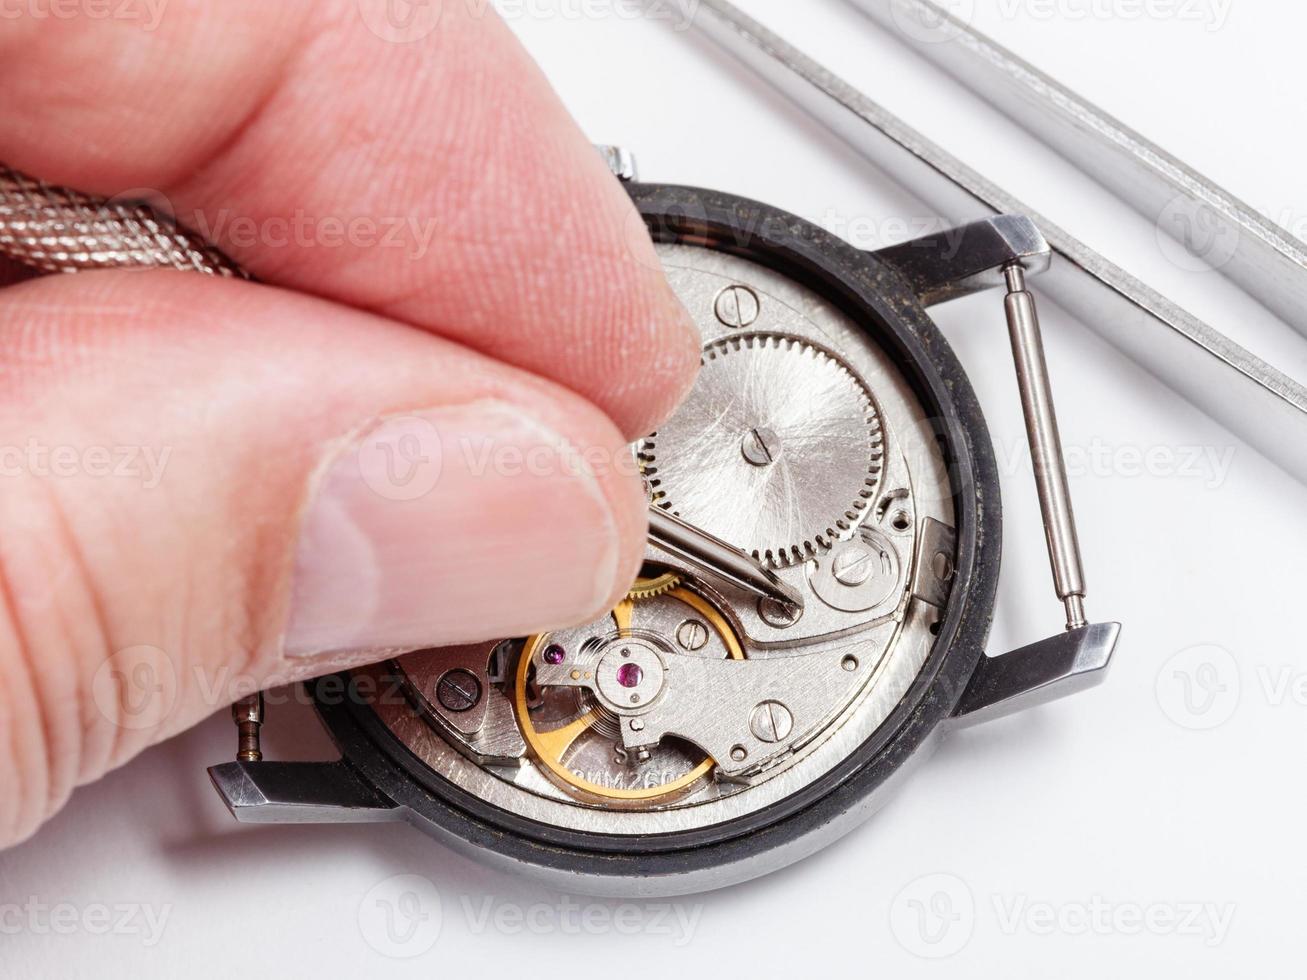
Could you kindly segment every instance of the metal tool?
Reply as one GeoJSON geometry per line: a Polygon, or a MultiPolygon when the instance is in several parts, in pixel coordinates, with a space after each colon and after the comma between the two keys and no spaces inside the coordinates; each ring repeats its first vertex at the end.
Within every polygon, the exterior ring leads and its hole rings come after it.
{"type": "Polygon", "coordinates": [[[1202,260],[1208,261],[1283,319],[1307,335],[1307,245],[1220,186],[1066,86],[930,0],[847,0],[918,52],[1094,178],[1202,260]]]}
{"type": "Polygon", "coordinates": [[[693,7],[693,24],[948,221],[961,223],[996,214],[1028,215],[1048,239],[1056,258],[1043,284],[1053,300],[1298,479],[1307,482],[1307,389],[1182,309],[986,179],[725,0],[676,0],[688,15],[693,7]]]}
{"type": "Polygon", "coordinates": [[[669,553],[710,574],[756,595],[802,610],[804,601],[801,593],[781,580],[776,574],[749,555],[716,537],[655,506],[649,511],[649,539],[669,553]]]}

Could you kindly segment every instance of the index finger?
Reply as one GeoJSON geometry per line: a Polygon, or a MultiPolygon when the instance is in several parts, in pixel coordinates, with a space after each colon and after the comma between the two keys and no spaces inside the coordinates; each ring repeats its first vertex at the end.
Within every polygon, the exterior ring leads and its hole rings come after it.
{"type": "Polygon", "coordinates": [[[167,199],[181,222],[208,236],[257,277],[409,322],[566,385],[596,403],[632,438],[655,427],[689,385],[697,360],[697,333],[660,272],[653,248],[629,201],[487,0],[359,0],[353,2],[229,0],[208,5],[136,1],[139,18],[77,16],[9,21],[0,40],[0,159],[43,179],[110,196],[151,188],[167,199]]]}

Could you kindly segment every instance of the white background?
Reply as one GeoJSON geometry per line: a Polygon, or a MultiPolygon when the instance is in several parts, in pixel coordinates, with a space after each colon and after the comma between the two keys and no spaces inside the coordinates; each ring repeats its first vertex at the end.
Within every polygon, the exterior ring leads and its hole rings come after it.
{"type": "MultiPolygon", "coordinates": [[[[1091,616],[1126,626],[1109,684],[1095,691],[954,737],[881,814],[837,846],[769,879],[655,908],[557,895],[452,854],[405,826],[249,828],[234,824],[209,786],[204,767],[230,758],[235,738],[225,712],[83,791],[33,841],[0,856],[0,902],[137,909],[130,924],[105,936],[92,920],[58,934],[39,926],[0,936],[3,976],[457,975],[799,977],[829,975],[1049,977],[1275,975],[1297,969],[1307,888],[1302,780],[1307,652],[1300,623],[1307,523],[1304,489],[1085,330],[1045,304],[1045,327],[1089,575],[1091,616]],[[413,890],[419,927],[409,944],[391,945],[373,910],[413,890]],[[163,919],[161,936],[146,935],[142,907],[163,919]]],[[[871,246],[891,243],[925,216],[857,158],[692,34],[635,19],[614,0],[505,0],[501,6],[591,137],[637,150],[644,179],[720,187],[786,208],[871,246]]],[[[1000,0],[977,4],[976,24],[1303,236],[1307,213],[1302,167],[1301,66],[1307,6],[1275,0],[1000,0]]],[[[1167,260],[1153,228],[836,0],[757,0],[746,8],[1032,205],[1301,379],[1307,376],[1307,345],[1212,273],[1188,271],[1167,260]]],[[[1058,629],[998,297],[985,296],[937,311],[986,405],[1004,476],[1006,548],[994,653],[1058,629]]],[[[313,759],[331,754],[307,708],[274,708],[266,741],[271,757],[313,759]]]]}

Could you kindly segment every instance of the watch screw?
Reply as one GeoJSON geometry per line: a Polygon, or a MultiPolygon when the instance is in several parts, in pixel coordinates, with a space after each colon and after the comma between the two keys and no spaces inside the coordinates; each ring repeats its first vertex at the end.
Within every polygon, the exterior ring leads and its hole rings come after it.
{"type": "Polygon", "coordinates": [[[760,302],[756,293],[747,286],[737,284],[726,287],[718,294],[714,307],[715,313],[720,322],[729,327],[740,328],[749,326],[757,320],[760,312],[760,302]]]}
{"type": "Polygon", "coordinates": [[[691,652],[700,650],[705,646],[708,640],[708,632],[706,626],[697,620],[690,619],[682,622],[677,629],[676,638],[679,645],[684,649],[691,652]]]}
{"type": "Polygon", "coordinates": [[[763,622],[774,628],[783,629],[792,626],[799,621],[803,612],[802,608],[788,603],[783,603],[773,598],[765,598],[760,600],[758,607],[759,615],[763,622]]]}
{"type": "Polygon", "coordinates": [[[467,670],[459,668],[448,671],[439,678],[436,689],[437,699],[442,707],[451,712],[461,712],[469,710],[479,702],[481,695],[481,684],[474,674],[467,670]]]}
{"type": "Polygon", "coordinates": [[[787,737],[793,729],[793,718],[788,708],[779,701],[769,700],[756,705],[750,716],[750,728],[755,737],[766,743],[776,743],[787,737]]]}
{"type": "Polygon", "coordinates": [[[752,465],[760,467],[772,465],[779,458],[782,449],[779,437],[774,430],[764,427],[756,427],[746,432],[741,442],[741,450],[746,460],[752,465]]]}
{"type": "Polygon", "coordinates": [[[831,570],[835,579],[843,585],[850,587],[855,587],[864,584],[872,577],[872,554],[862,544],[852,544],[837,553],[832,559],[831,570]]]}

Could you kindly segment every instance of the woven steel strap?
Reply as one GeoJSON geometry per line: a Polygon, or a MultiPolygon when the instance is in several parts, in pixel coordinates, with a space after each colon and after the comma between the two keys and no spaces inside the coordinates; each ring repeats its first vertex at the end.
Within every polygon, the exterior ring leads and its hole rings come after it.
{"type": "Polygon", "coordinates": [[[110,200],[85,195],[66,188],[47,185],[0,164],[0,255],[41,273],[62,273],[109,268],[172,268],[228,277],[248,278],[243,271],[219,250],[142,202],[110,200]]]}

